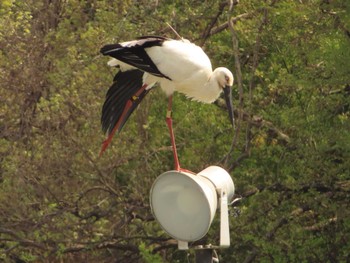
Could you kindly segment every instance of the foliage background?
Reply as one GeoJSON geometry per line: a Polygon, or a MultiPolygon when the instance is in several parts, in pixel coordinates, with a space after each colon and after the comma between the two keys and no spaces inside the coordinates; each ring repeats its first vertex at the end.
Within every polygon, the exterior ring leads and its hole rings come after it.
{"type": "MultiPolygon", "coordinates": [[[[156,0],[149,1],[73,0],[2,0],[0,6],[0,161],[0,259],[6,262],[185,262],[194,260],[194,252],[181,252],[176,249],[176,242],[166,235],[152,217],[148,203],[148,193],[154,179],[163,172],[172,169],[172,156],[165,121],[166,98],[158,89],[151,92],[102,158],[98,158],[98,151],[104,136],[100,130],[101,106],[115,71],[106,67],[106,59],[99,55],[99,48],[107,43],[129,40],[142,35],[164,35],[177,38],[165,23],[170,24],[184,37],[202,46],[212,60],[213,66],[226,66],[234,72],[236,82],[234,92],[237,119],[235,131],[231,128],[221,99],[213,105],[190,102],[177,93],[174,100],[174,121],[180,159],[183,167],[197,172],[210,165],[219,165],[230,171],[235,183],[238,197],[243,199],[231,209],[231,248],[219,251],[221,262],[350,262],[350,215],[349,202],[350,180],[350,2],[340,0],[249,0],[240,2],[156,0]]],[[[195,244],[218,243],[216,220],[207,237],[195,244]]]]}

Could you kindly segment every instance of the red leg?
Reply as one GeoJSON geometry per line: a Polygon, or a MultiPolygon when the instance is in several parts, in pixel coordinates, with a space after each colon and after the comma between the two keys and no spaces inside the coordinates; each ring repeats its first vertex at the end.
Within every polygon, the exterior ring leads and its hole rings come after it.
{"type": "Polygon", "coordinates": [[[166,122],[169,129],[170,136],[173,153],[175,170],[180,171],[180,166],[178,158],[176,146],[174,134],[172,124],[172,119],[171,115],[172,111],[172,96],[169,97],[167,113],[166,118],[166,122]]]}
{"type": "Polygon", "coordinates": [[[172,96],[169,97],[167,113],[166,118],[166,122],[168,126],[170,135],[173,153],[175,170],[189,173],[194,174],[195,174],[194,172],[181,168],[180,165],[177,153],[176,143],[175,142],[175,138],[172,125],[172,119],[171,115],[172,111],[172,96]]]}

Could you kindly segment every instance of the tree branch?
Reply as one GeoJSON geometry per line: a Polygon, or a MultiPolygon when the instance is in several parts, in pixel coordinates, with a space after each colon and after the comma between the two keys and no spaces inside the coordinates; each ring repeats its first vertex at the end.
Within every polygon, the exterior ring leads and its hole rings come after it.
{"type": "Polygon", "coordinates": [[[222,2],[219,6],[219,9],[217,13],[211,21],[207,26],[201,37],[202,40],[200,46],[203,46],[206,41],[211,35],[211,31],[213,27],[214,27],[218,20],[218,19],[222,14],[226,6],[229,4],[228,1],[224,1],[226,2],[222,2]]]}
{"type": "MultiPolygon", "coordinates": [[[[251,74],[249,82],[248,101],[248,107],[250,112],[252,110],[253,96],[253,91],[255,88],[255,80],[254,82],[257,66],[258,68],[259,60],[259,52],[261,44],[261,36],[264,26],[265,25],[266,25],[268,13],[266,7],[263,12],[263,16],[259,24],[258,28],[258,32],[256,36],[255,44],[253,52],[253,61],[251,70],[251,74]]],[[[250,156],[251,150],[252,129],[252,125],[249,121],[246,129],[245,148],[244,152],[245,151],[246,152],[248,156],[250,156]]]]}
{"type": "Polygon", "coordinates": [[[337,217],[335,216],[325,221],[315,224],[311,226],[304,227],[305,230],[313,232],[319,232],[321,231],[330,225],[335,224],[337,221],[337,217]]]}
{"type": "Polygon", "coordinates": [[[235,135],[233,137],[230,149],[227,155],[223,158],[224,162],[224,166],[227,166],[228,161],[231,156],[232,153],[237,144],[241,129],[241,124],[243,117],[242,113],[243,111],[243,85],[241,67],[239,55],[239,42],[238,37],[231,19],[230,18],[228,22],[232,38],[232,45],[235,62],[235,66],[236,80],[238,88],[239,97],[238,116],[236,123],[235,135]]]}
{"type": "MultiPolygon", "coordinates": [[[[331,16],[334,17],[334,25],[335,27],[340,29],[345,35],[346,36],[350,39],[350,31],[341,20],[337,13],[332,11],[331,11],[321,8],[321,12],[323,13],[331,16]]],[[[331,4],[329,2],[329,1],[323,1],[323,3],[331,4]]]]}
{"type": "Polygon", "coordinates": [[[254,247],[251,253],[251,254],[248,255],[243,262],[243,263],[247,263],[254,262],[255,259],[258,254],[258,249],[255,247],[254,247]]]}
{"type": "Polygon", "coordinates": [[[249,13],[244,13],[237,16],[229,19],[229,20],[222,24],[218,26],[211,28],[209,34],[208,32],[208,37],[209,37],[218,33],[219,33],[228,28],[230,23],[235,24],[239,21],[243,19],[249,19],[253,17],[256,12],[253,12],[249,13]]]}
{"type": "MultiPolygon", "coordinates": [[[[253,115],[241,109],[240,110],[236,109],[234,112],[236,119],[240,118],[244,121],[248,123],[251,127],[254,127],[258,129],[265,128],[270,135],[274,135],[283,143],[288,144],[291,140],[289,136],[277,127],[271,122],[266,120],[259,116],[253,115]]],[[[228,170],[231,171],[239,165],[241,161],[249,157],[249,151],[243,151],[241,155],[234,160],[229,166],[228,170]]],[[[223,99],[219,99],[213,104],[225,110],[227,110],[225,103],[223,99]]],[[[232,148],[224,157],[220,162],[224,162],[229,156],[233,150],[232,148]]],[[[224,165],[227,166],[228,164],[228,159],[224,165]]],[[[236,125],[236,129],[238,128],[236,125]]]]}
{"type": "Polygon", "coordinates": [[[8,241],[17,242],[22,246],[27,247],[33,247],[37,248],[41,250],[46,250],[46,246],[43,245],[43,244],[36,242],[32,240],[26,239],[20,237],[13,231],[8,229],[2,228],[0,228],[0,233],[5,234],[11,237],[12,239],[5,240],[8,241]]]}

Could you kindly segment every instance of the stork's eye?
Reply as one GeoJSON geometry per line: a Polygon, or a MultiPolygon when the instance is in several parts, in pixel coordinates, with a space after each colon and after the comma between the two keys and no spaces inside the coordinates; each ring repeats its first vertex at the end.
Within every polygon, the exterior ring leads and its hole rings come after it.
{"type": "Polygon", "coordinates": [[[227,83],[229,80],[229,76],[225,75],[225,79],[227,83]]]}

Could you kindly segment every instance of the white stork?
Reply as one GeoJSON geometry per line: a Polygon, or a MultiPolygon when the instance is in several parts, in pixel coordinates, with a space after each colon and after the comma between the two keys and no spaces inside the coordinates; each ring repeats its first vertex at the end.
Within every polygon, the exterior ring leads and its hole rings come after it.
{"type": "Polygon", "coordinates": [[[200,47],[184,39],[177,40],[156,36],[146,36],[131,41],[120,43],[106,45],[100,49],[102,54],[114,57],[108,63],[109,66],[116,66],[120,69],[114,78],[112,86],[108,90],[103,107],[101,120],[102,128],[108,135],[101,148],[100,155],[104,152],[110,143],[114,134],[120,132],[129,117],[145,96],[152,88],[154,84],[159,83],[161,88],[169,98],[168,109],[166,120],[169,129],[173,151],[175,165],[175,169],[179,171],[181,170],[178,159],[172,125],[171,113],[172,99],[172,94],[176,91],[184,94],[191,99],[206,103],[212,103],[218,98],[222,91],[224,92],[226,103],[229,113],[230,120],[233,126],[234,119],[231,88],[234,79],[232,73],[226,68],[222,67],[216,68],[213,72],[211,63],[208,57],[200,47]]]}

